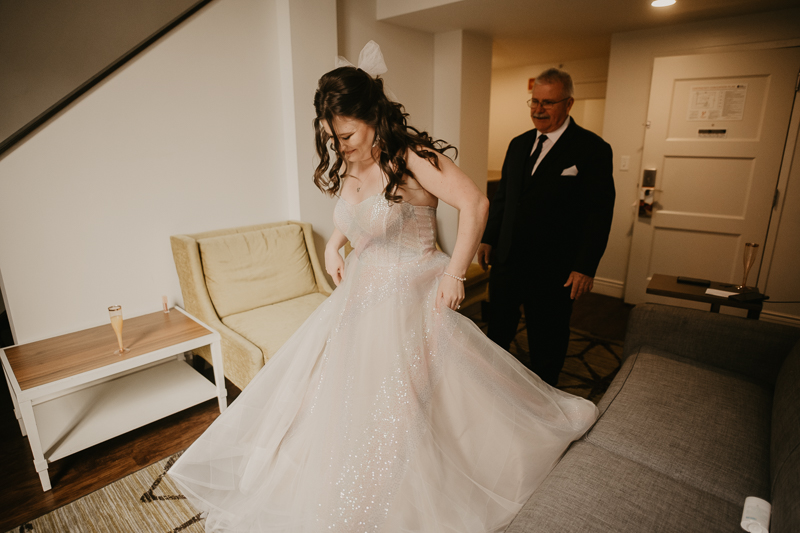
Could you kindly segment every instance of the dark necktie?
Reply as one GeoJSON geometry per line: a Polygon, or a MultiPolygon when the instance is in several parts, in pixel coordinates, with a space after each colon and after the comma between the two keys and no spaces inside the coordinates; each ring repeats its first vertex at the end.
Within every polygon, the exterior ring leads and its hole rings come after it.
{"type": "Polygon", "coordinates": [[[548,139],[545,133],[539,136],[538,143],[535,149],[531,155],[528,165],[529,166],[527,175],[530,176],[533,171],[533,169],[541,154],[544,142],[548,139]]]}
{"type": "Polygon", "coordinates": [[[539,136],[538,142],[533,152],[530,156],[526,165],[525,170],[525,178],[523,182],[525,184],[525,188],[526,192],[531,183],[531,176],[535,165],[540,156],[544,142],[548,137],[544,134],[539,136]]]}

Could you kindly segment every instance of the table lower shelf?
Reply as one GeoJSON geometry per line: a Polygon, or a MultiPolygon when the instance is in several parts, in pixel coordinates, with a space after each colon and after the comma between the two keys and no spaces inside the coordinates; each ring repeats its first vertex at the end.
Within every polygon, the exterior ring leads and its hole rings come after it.
{"type": "Polygon", "coordinates": [[[182,360],[171,361],[86,388],[33,406],[45,459],[51,462],[188,408],[217,396],[216,386],[182,360]]]}

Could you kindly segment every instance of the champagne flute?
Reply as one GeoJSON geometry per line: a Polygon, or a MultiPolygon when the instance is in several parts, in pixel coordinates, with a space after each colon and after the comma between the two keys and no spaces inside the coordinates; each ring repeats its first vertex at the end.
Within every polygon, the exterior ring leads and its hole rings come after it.
{"type": "Polygon", "coordinates": [[[125,348],[122,341],[123,318],[121,308],[121,306],[117,305],[108,308],[111,324],[117,339],[119,348],[114,353],[114,355],[121,355],[130,351],[130,349],[125,348]]]}
{"type": "Polygon", "coordinates": [[[756,243],[745,243],[743,262],[744,271],[742,285],[735,287],[740,290],[747,289],[747,279],[750,271],[755,261],[759,245],[756,243]]]}

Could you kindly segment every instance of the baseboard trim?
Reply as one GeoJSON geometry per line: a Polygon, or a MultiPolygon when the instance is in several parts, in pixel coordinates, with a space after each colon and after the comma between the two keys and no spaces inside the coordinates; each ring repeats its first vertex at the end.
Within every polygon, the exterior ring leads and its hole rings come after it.
{"type": "Polygon", "coordinates": [[[616,298],[622,299],[624,295],[624,283],[621,281],[604,278],[595,277],[592,293],[593,292],[616,298]]]}
{"type": "Polygon", "coordinates": [[[796,327],[800,327],[800,317],[778,313],[773,311],[761,310],[760,319],[764,321],[783,324],[796,327]]]}

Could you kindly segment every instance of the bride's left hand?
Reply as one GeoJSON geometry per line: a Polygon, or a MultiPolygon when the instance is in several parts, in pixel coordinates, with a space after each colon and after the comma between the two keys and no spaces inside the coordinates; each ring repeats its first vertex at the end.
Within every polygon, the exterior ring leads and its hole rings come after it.
{"type": "Polygon", "coordinates": [[[447,307],[453,310],[460,309],[460,303],[464,300],[465,294],[464,283],[447,275],[443,275],[437,290],[436,307],[437,310],[443,307],[447,307]]]}

